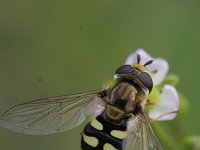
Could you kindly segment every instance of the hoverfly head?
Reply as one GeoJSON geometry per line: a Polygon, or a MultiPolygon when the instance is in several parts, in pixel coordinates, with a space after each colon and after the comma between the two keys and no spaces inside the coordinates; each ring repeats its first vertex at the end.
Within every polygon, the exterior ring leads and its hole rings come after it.
{"type": "Polygon", "coordinates": [[[144,64],[140,64],[141,58],[140,54],[137,54],[137,63],[130,65],[124,65],[120,67],[116,70],[114,78],[117,79],[127,79],[132,80],[132,81],[140,86],[142,86],[143,89],[147,89],[144,92],[147,94],[149,94],[151,91],[153,87],[153,82],[151,77],[147,71],[146,66],[152,64],[153,62],[153,60],[150,60],[148,61],[144,64]]]}

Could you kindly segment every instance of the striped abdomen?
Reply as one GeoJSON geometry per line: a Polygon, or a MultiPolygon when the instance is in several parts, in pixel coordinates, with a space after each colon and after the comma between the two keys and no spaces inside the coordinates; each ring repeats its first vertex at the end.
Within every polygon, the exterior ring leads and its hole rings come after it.
{"type": "Polygon", "coordinates": [[[94,119],[88,124],[86,126],[84,129],[82,136],[81,143],[82,150],[122,150],[122,144],[127,135],[127,130],[126,123],[125,121],[117,122],[119,123],[108,121],[110,120],[105,119],[106,117],[105,113],[102,113],[102,114],[98,116],[94,119]]]}

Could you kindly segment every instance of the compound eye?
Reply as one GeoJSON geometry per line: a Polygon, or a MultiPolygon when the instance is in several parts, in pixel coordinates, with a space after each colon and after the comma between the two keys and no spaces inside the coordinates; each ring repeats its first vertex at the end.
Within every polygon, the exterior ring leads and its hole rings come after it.
{"type": "Polygon", "coordinates": [[[153,87],[153,82],[151,76],[146,72],[141,72],[138,76],[138,78],[143,85],[147,88],[148,88],[149,92],[150,93],[153,87]]]}
{"type": "Polygon", "coordinates": [[[124,65],[120,67],[116,70],[116,74],[127,74],[131,72],[132,68],[132,66],[130,65],[124,65]]]}

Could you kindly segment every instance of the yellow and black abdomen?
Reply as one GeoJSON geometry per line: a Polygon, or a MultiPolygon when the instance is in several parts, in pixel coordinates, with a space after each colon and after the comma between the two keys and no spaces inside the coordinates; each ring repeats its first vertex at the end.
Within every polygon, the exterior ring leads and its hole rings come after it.
{"type": "Polygon", "coordinates": [[[105,112],[98,116],[94,119],[88,124],[86,126],[84,129],[82,136],[81,143],[82,150],[122,150],[122,145],[123,141],[127,136],[127,126],[125,120],[118,122],[113,122],[106,119],[106,117],[105,112]]]}

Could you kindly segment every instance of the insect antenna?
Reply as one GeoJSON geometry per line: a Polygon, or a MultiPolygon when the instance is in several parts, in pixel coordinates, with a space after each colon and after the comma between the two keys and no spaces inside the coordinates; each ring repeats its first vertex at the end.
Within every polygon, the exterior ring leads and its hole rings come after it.
{"type": "Polygon", "coordinates": [[[137,53],[137,63],[140,64],[141,57],[140,54],[137,53]]]}
{"type": "Polygon", "coordinates": [[[146,62],[143,66],[146,66],[151,64],[152,62],[153,64],[153,60],[150,60],[146,62]]]}

